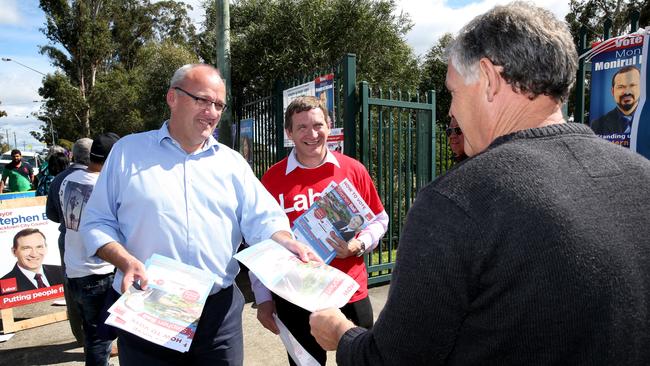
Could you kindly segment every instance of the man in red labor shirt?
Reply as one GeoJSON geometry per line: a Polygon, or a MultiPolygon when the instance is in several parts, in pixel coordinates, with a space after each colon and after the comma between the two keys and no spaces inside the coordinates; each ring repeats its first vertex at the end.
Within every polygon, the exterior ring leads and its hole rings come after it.
{"type": "MultiPolygon", "coordinates": [[[[358,161],[337,152],[332,152],[327,149],[327,141],[330,131],[327,119],[327,110],[317,98],[307,96],[294,99],[286,110],[284,126],[288,136],[292,139],[295,145],[289,156],[271,167],[262,178],[262,183],[278,201],[285,211],[291,223],[309,208],[322,192],[332,181],[339,183],[347,178],[355,187],[376,216],[367,226],[347,242],[332,234],[331,241],[337,253],[336,257],[330,264],[349,275],[357,281],[360,287],[341,311],[358,326],[369,328],[373,325],[373,316],[371,304],[368,297],[367,282],[368,275],[362,255],[374,249],[385,232],[388,224],[388,218],[372,181],[365,167],[358,161]]],[[[310,334],[309,321],[309,312],[277,296],[272,296],[257,279],[252,278],[253,286],[258,307],[257,317],[264,327],[277,334],[279,332],[272,315],[274,311],[302,346],[323,366],[326,361],[326,353],[310,334]]],[[[290,365],[296,364],[289,357],[290,365]]]]}

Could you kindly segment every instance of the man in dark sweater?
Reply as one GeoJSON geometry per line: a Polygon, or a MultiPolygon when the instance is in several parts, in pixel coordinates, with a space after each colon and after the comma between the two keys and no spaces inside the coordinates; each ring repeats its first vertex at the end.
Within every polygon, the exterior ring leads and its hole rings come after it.
{"type": "Polygon", "coordinates": [[[565,123],[560,110],[575,76],[577,56],[568,28],[547,11],[521,2],[497,7],[473,20],[460,33],[450,48],[446,85],[453,95],[450,113],[456,117],[463,132],[466,152],[470,158],[423,189],[410,210],[402,234],[388,300],[372,330],[358,328],[332,309],[311,314],[312,333],[324,349],[337,350],[338,365],[650,365],[650,162],[639,155],[596,137],[587,126],[565,123]]]}

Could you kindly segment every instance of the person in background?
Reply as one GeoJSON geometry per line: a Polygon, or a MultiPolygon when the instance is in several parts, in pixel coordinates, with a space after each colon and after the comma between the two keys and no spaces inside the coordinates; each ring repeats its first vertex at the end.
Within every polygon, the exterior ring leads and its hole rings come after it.
{"type": "Polygon", "coordinates": [[[598,137],[587,125],[564,122],[562,109],[576,76],[578,57],[569,27],[549,11],[524,2],[516,2],[491,9],[464,26],[449,48],[446,84],[452,95],[450,114],[456,117],[463,132],[468,159],[419,191],[402,230],[387,303],[371,331],[356,327],[335,308],[313,313],[311,317],[312,333],[325,349],[337,351],[337,365],[650,365],[650,244],[650,160],[598,137]]]}
{"type": "MultiPolygon", "coordinates": [[[[61,263],[64,274],[66,270],[64,258],[65,252],[65,239],[66,229],[58,192],[64,179],[73,172],[80,169],[86,169],[89,164],[90,158],[90,151],[93,141],[91,138],[80,138],[74,144],[72,150],[72,164],[54,178],[50,184],[48,191],[46,205],[46,214],[49,220],[60,224],[58,242],[61,263]]],[[[66,301],[67,313],[71,330],[80,347],[84,345],[84,340],[81,317],[77,307],[72,305],[73,301],[66,281],[64,284],[64,293],[66,301]]]]}
{"type": "Polygon", "coordinates": [[[8,187],[10,192],[22,192],[32,190],[32,183],[34,179],[33,169],[30,164],[22,160],[22,154],[20,150],[15,149],[11,151],[12,161],[5,165],[0,182],[0,193],[4,192],[5,184],[8,178],[8,187]]]}
{"type": "MultiPolygon", "coordinates": [[[[374,321],[372,307],[368,297],[367,280],[368,275],[363,257],[366,252],[370,253],[377,245],[386,231],[389,220],[372,180],[364,166],[356,160],[336,152],[329,151],[327,147],[327,139],[330,133],[327,110],[324,104],[315,97],[307,96],[294,99],[285,112],[284,128],[295,145],[289,156],[272,166],[262,177],[262,182],[269,192],[281,203],[291,223],[309,208],[331,182],[339,183],[345,179],[350,181],[376,216],[363,230],[357,231],[364,221],[361,216],[355,216],[348,221],[337,223],[339,229],[345,229],[344,240],[332,232],[327,240],[338,253],[330,264],[355,279],[359,285],[359,289],[353,294],[349,302],[341,310],[353,323],[366,328],[371,327],[374,321]]],[[[311,335],[309,327],[309,312],[277,296],[273,296],[255,277],[251,276],[252,285],[258,306],[257,315],[258,319],[264,327],[278,335],[279,331],[273,318],[273,313],[277,312],[279,318],[308,353],[322,365],[326,364],[326,353],[311,335]]],[[[289,357],[289,364],[295,365],[294,361],[289,357]]]]}
{"type": "Polygon", "coordinates": [[[36,192],[36,196],[44,196],[48,194],[50,185],[56,175],[63,171],[68,167],[70,162],[67,151],[62,146],[52,146],[49,151],[46,162],[42,164],[35,180],[37,183],[36,192]]]}
{"type": "Polygon", "coordinates": [[[65,240],[65,253],[64,260],[66,270],[65,274],[73,304],[81,316],[84,335],[84,349],[86,365],[91,366],[106,366],[110,355],[112,340],[102,339],[98,331],[103,315],[102,311],[113,280],[114,266],[109,263],[87,255],[79,230],[79,222],[83,217],[85,205],[92,191],[106,159],[115,142],[120,138],[115,133],[106,133],[96,137],[93,141],[90,153],[90,163],[86,169],[80,169],[76,170],[64,178],[58,193],[66,229],[65,240]],[[74,216],[77,220],[69,220],[74,216]],[[76,205],[69,204],[74,201],[76,205]]]}
{"type": "Polygon", "coordinates": [[[149,279],[143,262],[156,253],[215,274],[215,281],[208,297],[190,348],[186,353],[177,352],[118,329],[119,362],[124,365],[243,365],[242,312],[245,300],[234,282],[240,266],[234,256],[244,237],[250,246],[271,238],[304,260],[319,259],[309,247],[293,239],[287,218],[273,198],[263,187],[241,155],[216,141],[212,135],[226,107],[226,86],[219,72],[208,64],[190,64],[180,68],[173,74],[166,97],[171,117],[157,130],[125,136],[114,145],[85,209],[81,230],[88,256],[101,258],[118,267],[112,289],[119,294],[135,283],[145,290],[149,279]]]}
{"type": "Polygon", "coordinates": [[[454,156],[454,161],[457,163],[461,162],[467,158],[464,148],[464,140],[461,128],[459,126],[457,121],[454,116],[450,116],[450,122],[449,126],[445,131],[448,138],[450,147],[454,156]]]}

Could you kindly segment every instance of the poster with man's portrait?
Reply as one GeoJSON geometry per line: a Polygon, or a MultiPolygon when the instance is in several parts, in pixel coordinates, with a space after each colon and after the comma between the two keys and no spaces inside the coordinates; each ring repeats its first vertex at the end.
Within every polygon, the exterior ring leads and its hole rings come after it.
{"type": "Polygon", "coordinates": [[[58,245],[58,224],[48,220],[45,211],[46,197],[35,197],[0,201],[0,250],[2,254],[0,258],[0,309],[8,308],[51,299],[63,296],[63,273],[58,245]]]}
{"type": "Polygon", "coordinates": [[[620,145],[629,148],[633,122],[641,97],[641,76],[643,35],[638,34],[612,39],[596,46],[600,50],[591,59],[592,68],[591,73],[592,79],[590,106],[590,125],[596,134],[603,138],[620,145]]]}

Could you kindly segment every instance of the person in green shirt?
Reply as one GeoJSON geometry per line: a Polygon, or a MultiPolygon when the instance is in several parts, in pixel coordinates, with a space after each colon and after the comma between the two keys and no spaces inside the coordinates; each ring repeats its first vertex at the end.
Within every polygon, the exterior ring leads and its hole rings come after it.
{"type": "Polygon", "coordinates": [[[11,151],[12,158],[12,162],[5,165],[0,182],[0,192],[4,192],[5,184],[8,177],[8,187],[10,192],[21,192],[31,190],[34,176],[33,169],[29,163],[22,161],[22,154],[20,150],[15,149],[11,151]]]}

